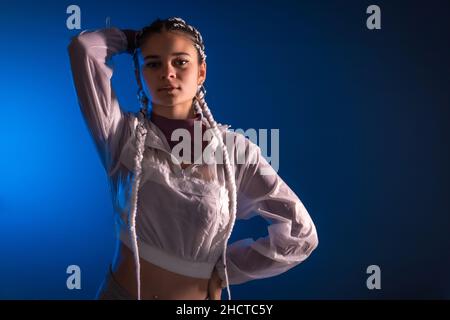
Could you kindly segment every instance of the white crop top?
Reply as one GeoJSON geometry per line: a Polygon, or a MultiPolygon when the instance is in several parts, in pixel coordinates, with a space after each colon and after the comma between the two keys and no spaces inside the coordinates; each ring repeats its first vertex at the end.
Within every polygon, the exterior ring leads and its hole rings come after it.
{"type": "MultiPolygon", "coordinates": [[[[304,261],[318,245],[316,228],[302,202],[280,177],[261,154],[260,148],[242,135],[229,130],[227,125],[218,126],[224,138],[234,141],[233,148],[228,150],[237,187],[237,208],[236,219],[248,219],[259,214],[269,223],[267,236],[257,239],[247,238],[228,244],[226,252],[228,284],[225,280],[221,256],[226,239],[226,227],[230,222],[224,165],[219,163],[191,165],[185,169],[171,155],[169,145],[162,131],[148,118],[146,122],[147,131],[136,217],[136,229],[140,257],[167,270],[188,276],[209,279],[216,266],[224,288],[232,284],[240,284],[251,280],[275,276],[284,272],[304,261]],[[244,163],[238,159],[238,151],[246,154],[244,163]],[[262,169],[266,170],[265,175],[260,174],[262,169]]],[[[137,119],[135,114],[122,111],[111,85],[113,70],[107,63],[112,56],[127,51],[127,41],[123,32],[117,27],[92,31],[84,31],[73,38],[68,48],[74,81],[80,108],[108,176],[120,239],[126,245],[131,248],[130,238],[127,227],[136,148],[135,128],[137,119]]],[[[208,146],[213,150],[218,148],[217,138],[213,137],[208,146]]]]}

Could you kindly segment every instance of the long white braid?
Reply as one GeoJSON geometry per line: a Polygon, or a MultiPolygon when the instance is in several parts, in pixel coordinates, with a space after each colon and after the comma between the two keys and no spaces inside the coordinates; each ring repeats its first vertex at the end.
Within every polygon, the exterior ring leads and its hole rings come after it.
{"type": "Polygon", "coordinates": [[[130,214],[129,219],[129,226],[134,255],[137,287],[137,299],[141,300],[140,279],[140,271],[139,250],[137,241],[136,226],[136,219],[138,195],[142,173],[142,162],[144,150],[144,144],[147,134],[147,130],[145,126],[145,122],[147,111],[147,107],[143,105],[138,115],[136,130],[136,149],[137,151],[134,159],[135,169],[134,181],[132,189],[130,214]]]}
{"type": "Polygon", "coordinates": [[[219,142],[219,146],[222,148],[224,157],[224,164],[226,176],[228,192],[229,194],[230,221],[227,227],[228,227],[224,244],[223,252],[222,256],[224,267],[225,278],[227,286],[228,299],[231,300],[231,292],[230,292],[226,258],[227,244],[232,232],[235,222],[236,215],[237,197],[236,185],[233,172],[232,170],[228,151],[223,141],[223,138],[220,132],[209,108],[204,98],[206,91],[202,85],[197,94],[196,99],[211,128],[212,128],[214,134],[219,142]]]}

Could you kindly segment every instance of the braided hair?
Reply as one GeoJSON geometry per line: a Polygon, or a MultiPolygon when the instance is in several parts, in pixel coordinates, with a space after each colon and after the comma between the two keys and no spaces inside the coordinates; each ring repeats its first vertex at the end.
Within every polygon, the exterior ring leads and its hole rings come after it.
{"type": "MultiPolygon", "coordinates": [[[[228,191],[229,199],[229,211],[231,215],[226,234],[222,256],[227,291],[229,300],[231,300],[226,260],[226,254],[227,244],[234,226],[236,214],[237,196],[236,185],[232,169],[228,152],[220,132],[205,99],[206,90],[200,85],[193,100],[193,105],[194,111],[202,117],[206,117],[207,123],[212,130],[212,132],[219,142],[219,146],[223,152],[224,166],[226,178],[226,187],[228,191]]],[[[131,234],[134,255],[136,267],[137,287],[137,292],[138,300],[140,300],[140,270],[139,255],[135,223],[136,219],[138,191],[142,174],[142,162],[144,150],[144,142],[146,138],[147,132],[145,125],[149,101],[141,87],[138,93],[138,98],[142,107],[136,120],[136,130],[137,152],[134,159],[135,163],[135,177],[132,188],[129,227],[131,234]]],[[[198,63],[200,64],[206,60],[205,48],[201,34],[197,29],[186,23],[183,19],[176,17],[172,17],[164,20],[158,19],[138,32],[135,39],[136,49],[134,53],[134,61],[137,71],[138,67],[137,49],[141,47],[145,41],[150,35],[164,31],[178,31],[182,32],[190,38],[198,53],[198,63]]]]}

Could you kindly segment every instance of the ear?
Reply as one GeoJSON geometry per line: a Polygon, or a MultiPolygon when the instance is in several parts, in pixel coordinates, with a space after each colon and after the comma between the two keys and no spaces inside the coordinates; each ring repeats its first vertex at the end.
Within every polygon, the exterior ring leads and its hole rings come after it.
{"type": "Polygon", "coordinates": [[[204,83],[204,82],[206,79],[206,68],[207,70],[206,62],[204,61],[200,64],[198,74],[198,84],[204,83]]]}

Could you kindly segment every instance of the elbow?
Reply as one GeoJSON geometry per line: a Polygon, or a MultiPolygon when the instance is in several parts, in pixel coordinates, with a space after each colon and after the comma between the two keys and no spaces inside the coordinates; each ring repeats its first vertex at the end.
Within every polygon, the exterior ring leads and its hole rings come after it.
{"type": "Polygon", "coordinates": [[[303,233],[295,238],[289,245],[285,246],[281,254],[282,258],[291,263],[297,264],[302,262],[308,258],[311,254],[318,246],[319,243],[317,231],[313,223],[311,223],[309,228],[303,233]]]}
{"type": "Polygon", "coordinates": [[[310,242],[311,250],[310,248],[310,253],[315,250],[318,246],[319,242],[318,235],[317,231],[314,225],[313,224],[313,229],[310,242]]]}
{"type": "Polygon", "coordinates": [[[300,247],[301,256],[300,260],[306,259],[306,258],[310,256],[313,251],[317,248],[319,243],[317,230],[313,222],[311,221],[309,230],[308,230],[307,234],[303,235],[300,247]]]}
{"type": "Polygon", "coordinates": [[[300,263],[309,258],[312,253],[318,246],[319,240],[318,242],[318,237],[316,229],[313,226],[311,233],[305,238],[303,238],[301,242],[297,248],[295,255],[294,253],[296,263],[300,263]]]}
{"type": "Polygon", "coordinates": [[[306,251],[308,256],[317,248],[319,243],[318,234],[316,227],[314,223],[310,217],[309,226],[310,224],[310,226],[306,242],[308,247],[306,251]]]}
{"type": "Polygon", "coordinates": [[[317,248],[319,243],[318,234],[316,226],[314,222],[309,214],[306,214],[307,218],[305,220],[306,224],[308,228],[304,230],[306,231],[304,235],[305,245],[306,246],[305,251],[306,256],[308,256],[317,248]]]}

